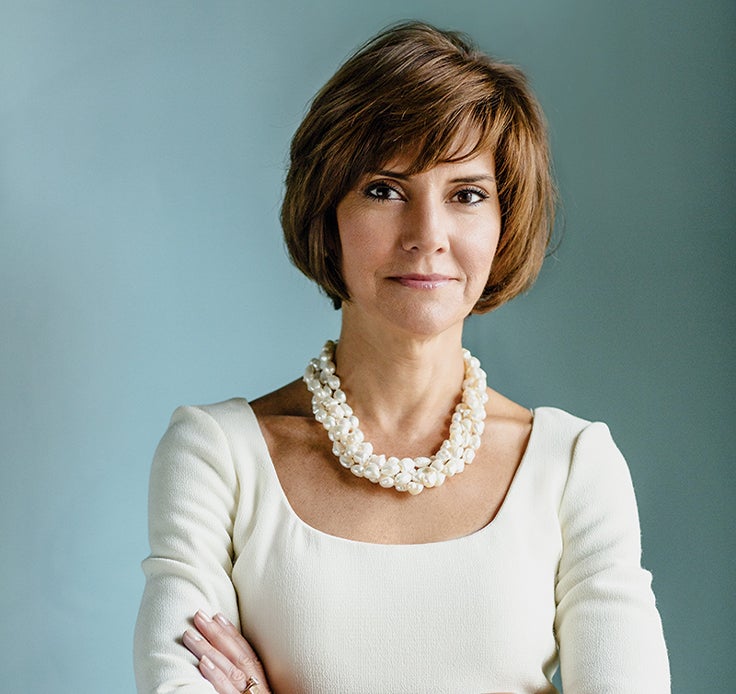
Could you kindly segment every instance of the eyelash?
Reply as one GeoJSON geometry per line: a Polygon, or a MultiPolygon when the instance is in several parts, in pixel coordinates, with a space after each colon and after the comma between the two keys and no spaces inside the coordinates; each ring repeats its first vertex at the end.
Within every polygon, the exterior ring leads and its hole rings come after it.
{"type": "Polygon", "coordinates": [[[374,181],[364,188],[364,195],[368,198],[377,202],[388,202],[392,198],[382,197],[374,193],[379,189],[387,189],[394,193],[401,195],[400,191],[395,187],[389,183],[384,181],[374,181]]]}
{"type": "Polygon", "coordinates": [[[473,206],[477,205],[481,203],[485,200],[489,198],[489,194],[480,189],[471,186],[464,188],[456,193],[454,197],[461,193],[471,193],[475,195],[480,199],[473,202],[463,203],[467,205],[473,206]]]}
{"type": "MultiPolygon", "coordinates": [[[[387,189],[401,196],[400,190],[390,183],[385,181],[374,181],[365,188],[363,194],[368,198],[378,203],[389,202],[394,198],[381,197],[375,194],[378,189],[387,189]]],[[[484,191],[471,185],[454,193],[453,198],[464,193],[470,193],[481,199],[472,202],[460,203],[469,206],[474,206],[480,204],[490,196],[484,191]]]]}

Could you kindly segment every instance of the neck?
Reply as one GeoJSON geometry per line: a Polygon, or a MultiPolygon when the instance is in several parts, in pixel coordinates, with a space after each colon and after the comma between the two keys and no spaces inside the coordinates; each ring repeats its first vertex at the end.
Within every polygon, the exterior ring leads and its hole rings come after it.
{"type": "Polygon", "coordinates": [[[460,398],[464,371],[461,349],[462,324],[432,337],[399,335],[393,333],[354,327],[350,320],[344,320],[336,353],[337,372],[348,400],[366,429],[388,434],[431,428],[444,434],[444,426],[460,398]]]}

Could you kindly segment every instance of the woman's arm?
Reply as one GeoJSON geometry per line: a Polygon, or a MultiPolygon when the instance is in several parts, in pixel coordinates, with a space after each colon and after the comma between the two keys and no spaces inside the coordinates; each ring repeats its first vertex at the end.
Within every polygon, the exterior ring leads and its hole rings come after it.
{"type": "Polygon", "coordinates": [[[590,424],[580,435],[574,450],[569,475],[560,508],[563,548],[556,588],[557,612],[555,627],[559,643],[561,675],[566,694],[612,694],[624,691],[628,694],[665,694],[670,692],[669,667],[660,619],[651,587],[651,575],[641,567],[640,531],[634,491],[627,465],[603,423],[590,424]]]}
{"type": "Polygon", "coordinates": [[[191,616],[200,607],[210,614],[223,613],[238,627],[237,597],[231,578],[233,557],[232,534],[237,502],[238,484],[227,438],[215,419],[202,409],[190,407],[176,409],[169,427],[157,449],[152,466],[149,497],[149,531],[151,554],[143,563],[146,584],[136,626],[134,654],[137,686],[140,694],[163,694],[170,691],[209,694],[214,690],[198,671],[198,661],[182,643],[181,636],[192,623],[191,616]]]}

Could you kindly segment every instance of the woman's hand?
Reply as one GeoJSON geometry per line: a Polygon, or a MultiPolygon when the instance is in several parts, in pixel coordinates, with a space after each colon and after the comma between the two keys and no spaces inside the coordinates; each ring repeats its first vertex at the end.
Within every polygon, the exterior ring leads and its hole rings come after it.
{"type": "Polygon", "coordinates": [[[188,629],[183,636],[183,643],[199,660],[199,671],[214,687],[218,694],[240,694],[245,691],[251,694],[270,694],[264,670],[255,652],[236,627],[220,613],[216,614],[212,619],[200,610],[193,618],[196,629],[188,629]]]}

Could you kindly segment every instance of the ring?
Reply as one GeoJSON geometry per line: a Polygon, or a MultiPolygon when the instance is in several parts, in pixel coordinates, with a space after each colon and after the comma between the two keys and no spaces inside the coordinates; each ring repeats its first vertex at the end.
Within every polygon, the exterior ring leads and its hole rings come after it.
{"type": "Polygon", "coordinates": [[[243,692],[254,692],[254,694],[258,694],[258,689],[253,688],[257,688],[260,683],[258,679],[254,677],[249,677],[246,683],[245,690],[244,688],[243,692]]]}

